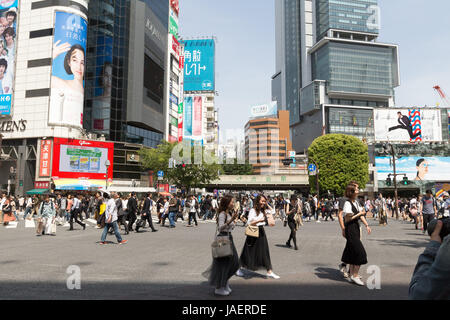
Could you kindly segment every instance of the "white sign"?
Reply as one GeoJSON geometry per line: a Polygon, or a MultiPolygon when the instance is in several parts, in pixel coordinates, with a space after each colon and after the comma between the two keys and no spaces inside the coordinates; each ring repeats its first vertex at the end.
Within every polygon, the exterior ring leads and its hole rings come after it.
{"type": "Polygon", "coordinates": [[[438,109],[428,109],[413,108],[409,109],[380,109],[374,110],[374,120],[375,141],[406,142],[435,142],[442,141],[441,111],[438,109]]]}
{"type": "Polygon", "coordinates": [[[267,116],[272,115],[276,115],[277,111],[277,102],[275,101],[268,104],[266,104],[257,106],[253,106],[251,109],[251,116],[254,117],[267,116]]]}

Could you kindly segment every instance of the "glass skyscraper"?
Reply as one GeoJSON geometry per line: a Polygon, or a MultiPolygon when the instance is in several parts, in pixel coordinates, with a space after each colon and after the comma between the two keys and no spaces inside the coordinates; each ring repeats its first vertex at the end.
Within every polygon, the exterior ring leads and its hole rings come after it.
{"type": "Polygon", "coordinates": [[[380,43],[376,41],[380,30],[378,0],[276,0],[276,43],[277,69],[273,81],[272,95],[277,98],[280,109],[290,111],[291,137],[295,151],[303,152],[316,137],[324,133],[349,133],[362,138],[369,138],[373,135],[371,113],[372,108],[393,106],[395,94],[394,90],[399,84],[398,49],[396,45],[380,43]]]}

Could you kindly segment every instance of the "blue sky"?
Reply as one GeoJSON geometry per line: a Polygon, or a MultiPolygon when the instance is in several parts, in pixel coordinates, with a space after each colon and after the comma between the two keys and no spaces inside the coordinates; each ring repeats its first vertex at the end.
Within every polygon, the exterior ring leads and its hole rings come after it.
{"type": "MultiPolygon", "coordinates": [[[[180,0],[180,33],[183,38],[207,36],[216,36],[218,40],[216,50],[216,90],[220,93],[215,102],[219,110],[219,124],[222,129],[243,128],[248,119],[250,106],[269,102],[271,98],[271,77],[275,72],[275,49],[274,0],[180,0]]],[[[381,28],[379,42],[399,44],[401,86],[396,89],[396,106],[415,106],[432,105],[442,101],[432,87],[439,84],[450,96],[450,0],[379,0],[381,11],[381,28]]]]}

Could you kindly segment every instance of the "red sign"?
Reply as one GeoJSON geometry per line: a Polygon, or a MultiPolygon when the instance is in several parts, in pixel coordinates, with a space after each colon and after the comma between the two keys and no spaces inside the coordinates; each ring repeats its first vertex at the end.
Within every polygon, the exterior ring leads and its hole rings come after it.
{"type": "Polygon", "coordinates": [[[89,179],[96,179],[105,180],[107,174],[107,179],[113,179],[114,143],[110,142],[72,139],[62,138],[54,138],[52,175],[54,178],[89,179]],[[106,166],[106,160],[109,160],[109,167],[106,166]]]}
{"type": "Polygon", "coordinates": [[[37,189],[49,189],[50,185],[51,184],[47,181],[43,181],[43,182],[36,181],[34,185],[34,188],[37,189]]]}
{"type": "Polygon", "coordinates": [[[180,45],[176,38],[172,34],[172,48],[175,53],[176,53],[177,57],[179,56],[179,51],[180,45]]]}
{"type": "Polygon", "coordinates": [[[178,116],[178,142],[182,142],[183,136],[183,113],[179,113],[178,116]]]}
{"type": "Polygon", "coordinates": [[[175,12],[178,17],[179,13],[179,0],[170,0],[170,4],[174,12],[175,12]]]}
{"type": "Polygon", "coordinates": [[[201,96],[197,96],[195,97],[194,98],[194,106],[193,127],[193,136],[197,136],[198,137],[202,135],[202,124],[203,126],[202,117],[202,98],[201,96]]]}
{"type": "Polygon", "coordinates": [[[51,169],[51,161],[52,145],[52,141],[50,140],[41,140],[40,147],[40,155],[39,172],[39,176],[42,177],[50,177],[51,169]]]}
{"type": "Polygon", "coordinates": [[[185,60],[184,56],[180,56],[179,61],[179,66],[180,70],[184,70],[184,58],[185,60]]]}

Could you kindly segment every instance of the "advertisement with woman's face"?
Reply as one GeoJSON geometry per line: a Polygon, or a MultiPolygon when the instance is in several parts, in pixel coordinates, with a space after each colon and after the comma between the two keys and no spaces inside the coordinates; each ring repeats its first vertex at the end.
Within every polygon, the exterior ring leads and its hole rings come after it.
{"type": "Polygon", "coordinates": [[[17,29],[18,7],[18,0],[0,0],[0,115],[11,115],[12,109],[12,97],[14,89],[14,82],[15,66],[16,50],[17,46],[16,41],[17,29]]]}
{"type": "Polygon", "coordinates": [[[64,12],[57,11],[55,14],[55,24],[53,48],[52,78],[51,81],[51,95],[49,111],[49,125],[78,127],[82,127],[83,117],[84,91],[84,80],[86,57],[87,21],[78,15],[64,12]]]}

